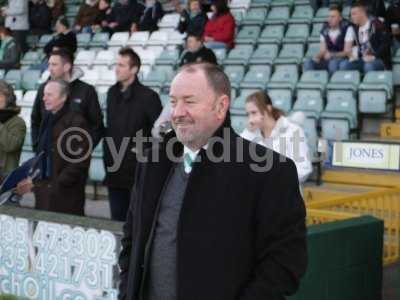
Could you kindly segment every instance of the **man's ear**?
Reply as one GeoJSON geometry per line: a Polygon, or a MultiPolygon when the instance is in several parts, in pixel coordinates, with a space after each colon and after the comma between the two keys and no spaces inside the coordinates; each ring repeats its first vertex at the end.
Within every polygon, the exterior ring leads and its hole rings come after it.
{"type": "Polygon", "coordinates": [[[137,75],[139,70],[137,66],[133,66],[131,69],[132,74],[137,75]]]}
{"type": "Polygon", "coordinates": [[[65,63],[63,67],[65,73],[66,72],[72,72],[72,65],[69,63],[65,63]]]}
{"type": "Polygon", "coordinates": [[[216,111],[220,119],[224,119],[228,110],[229,110],[230,103],[230,99],[227,95],[223,95],[219,97],[218,98],[217,100],[216,111]]]}

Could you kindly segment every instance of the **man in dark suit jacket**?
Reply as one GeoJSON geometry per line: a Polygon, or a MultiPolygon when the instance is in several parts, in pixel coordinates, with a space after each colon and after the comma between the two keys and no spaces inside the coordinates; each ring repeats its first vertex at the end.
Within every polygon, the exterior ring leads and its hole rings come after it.
{"type": "Polygon", "coordinates": [[[155,299],[172,300],[281,300],[296,291],[307,264],[305,214],[304,204],[300,194],[296,168],[293,162],[266,148],[243,140],[231,129],[229,120],[230,88],[229,79],[218,66],[210,64],[185,65],[173,80],[170,91],[173,132],[146,154],[137,166],[136,177],[122,240],[122,251],[119,260],[121,271],[120,299],[151,300],[155,299]]]}

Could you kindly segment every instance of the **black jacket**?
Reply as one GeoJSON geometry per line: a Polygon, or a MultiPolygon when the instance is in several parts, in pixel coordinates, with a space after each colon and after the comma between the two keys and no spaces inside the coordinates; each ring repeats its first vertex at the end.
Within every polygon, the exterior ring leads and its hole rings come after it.
{"type": "MultiPolygon", "coordinates": [[[[212,162],[204,149],[199,152],[201,162],[194,162],[187,186],[178,224],[177,241],[177,300],[284,300],[286,295],[292,294],[298,289],[300,277],[304,274],[307,262],[306,242],[305,209],[299,190],[299,186],[295,164],[289,159],[280,163],[280,155],[271,150],[244,140],[238,136],[228,127],[229,136],[225,145],[218,143],[208,147],[207,152],[214,154],[217,159],[225,158],[227,162],[212,162]],[[265,166],[268,160],[270,167],[270,171],[256,172],[255,166],[265,166]],[[238,148],[237,140],[243,143],[243,148],[238,148]],[[264,158],[261,163],[256,163],[256,159],[264,158]]],[[[148,162],[139,163],[136,171],[135,184],[121,242],[122,246],[119,262],[121,270],[120,299],[141,300],[138,296],[143,276],[148,270],[151,242],[149,238],[154,230],[160,195],[173,164],[165,152],[172,147],[167,143],[172,136],[168,136],[165,142],[148,152],[148,162]]],[[[182,144],[176,142],[172,148],[175,156],[183,155],[182,144]]],[[[216,137],[222,137],[222,127],[216,133],[216,137]]]]}
{"type": "Polygon", "coordinates": [[[122,5],[122,4],[118,2],[114,5],[112,9],[110,19],[109,17],[110,22],[114,22],[118,23],[118,26],[112,29],[114,32],[125,31],[129,31],[132,23],[138,23],[142,15],[144,10],[144,6],[140,3],[134,2],[126,5],[122,5]]]}
{"type": "Polygon", "coordinates": [[[104,182],[108,187],[121,188],[131,188],[134,182],[134,174],[137,162],[136,154],[131,150],[137,146],[133,140],[139,130],[143,130],[143,137],[151,137],[151,130],[162,109],[161,103],[158,94],[152,90],[144,86],[136,79],[123,94],[121,91],[119,82],[109,89],[107,96],[107,117],[106,138],[103,144],[104,154],[104,162],[106,169],[106,177],[104,182]],[[115,163],[111,150],[114,149],[120,150],[121,146],[124,153],[120,167],[115,171],[110,169],[115,163]],[[130,142],[124,148],[123,143],[124,139],[130,142]],[[114,147],[110,149],[110,140],[114,143],[114,147]]]}
{"type": "Polygon", "coordinates": [[[139,31],[154,31],[158,30],[158,23],[161,19],[163,17],[164,13],[161,3],[158,0],[154,5],[153,7],[144,9],[143,14],[140,18],[138,26],[139,31]]]}
{"type": "Polygon", "coordinates": [[[207,22],[208,18],[206,14],[202,12],[191,19],[190,14],[191,13],[186,10],[184,10],[181,14],[179,23],[177,28],[180,33],[184,33],[193,34],[200,36],[202,36],[206,22],[207,22]]]}
{"type": "MultiPolygon", "coordinates": [[[[69,108],[80,112],[86,120],[88,124],[93,142],[93,148],[97,145],[103,136],[104,133],[103,116],[96,91],[93,86],[83,82],[78,79],[76,79],[70,82],[70,95],[68,100],[69,108]]],[[[33,149],[36,150],[40,126],[44,115],[45,109],[43,102],[43,95],[45,84],[44,82],[39,88],[34,103],[31,115],[31,130],[33,149]]]]}
{"type": "Polygon", "coordinates": [[[46,44],[44,48],[44,53],[45,51],[47,58],[52,51],[53,51],[53,47],[63,48],[66,49],[73,54],[76,52],[77,48],[77,41],[75,33],[71,31],[69,31],[69,32],[65,34],[61,33],[55,36],[46,44]]]}
{"type": "Polygon", "coordinates": [[[33,2],[29,2],[29,15],[30,29],[33,30],[39,30],[44,33],[44,32],[48,32],[51,28],[52,17],[50,8],[47,5],[45,1],[41,3],[34,4],[33,2]]]}
{"type": "Polygon", "coordinates": [[[208,62],[213,64],[217,64],[217,60],[215,55],[213,51],[211,49],[207,48],[203,45],[198,51],[194,52],[186,51],[183,55],[180,62],[180,66],[184,65],[185,64],[196,62],[208,62]]]}

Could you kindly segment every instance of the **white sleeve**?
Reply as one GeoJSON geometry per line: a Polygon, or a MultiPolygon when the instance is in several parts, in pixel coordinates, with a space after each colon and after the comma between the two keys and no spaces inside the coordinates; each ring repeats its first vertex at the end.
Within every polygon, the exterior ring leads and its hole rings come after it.
{"type": "Polygon", "coordinates": [[[9,16],[14,16],[23,15],[28,13],[27,8],[28,10],[28,6],[27,1],[29,0],[13,0],[13,3],[7,7],[6,11],[6,15],[9,16]]]}
{"type": "Polygon", "coordinates": [[[348,42],[353,42],[355,40],[355,36],[354,29],[350,26],[349,26],[346,32],[345,39],[346,44],[348,42]]]}

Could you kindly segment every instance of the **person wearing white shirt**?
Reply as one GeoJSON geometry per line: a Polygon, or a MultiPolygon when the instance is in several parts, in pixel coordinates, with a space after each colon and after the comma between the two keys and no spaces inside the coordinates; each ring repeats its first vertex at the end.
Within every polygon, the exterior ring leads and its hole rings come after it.
{"type": "Polygon", "coordinates": [[[302,183],[306,181],[308,177],[312,172],[312,165],[309,156],[309,150],[304,132],[302,128],[285,117],[281,111],[273,107],[270,97],[263,91],[257,91],[246,98],[246,110],[248,117],[248,127],[242,132],[241,136],[246,139],[262,145],[275,151],[293,160],[296,166],[299,182],[302,183]]]}
{"type": "Polygon", "coordinates": [[[332,74],[339,69],[340,63],[346,59],[349,54],[350,56],[354,40],[354,31],[349,21],[342,18],[341,13],[341,8],[336,5],[332,5],[329,9],[329,13],[327,21],[322,27],[320,37],[320,50],[315,56],[306,60],[303,67],[303,71],[314,70],[328,70],[330,74],[332,74]]]}

